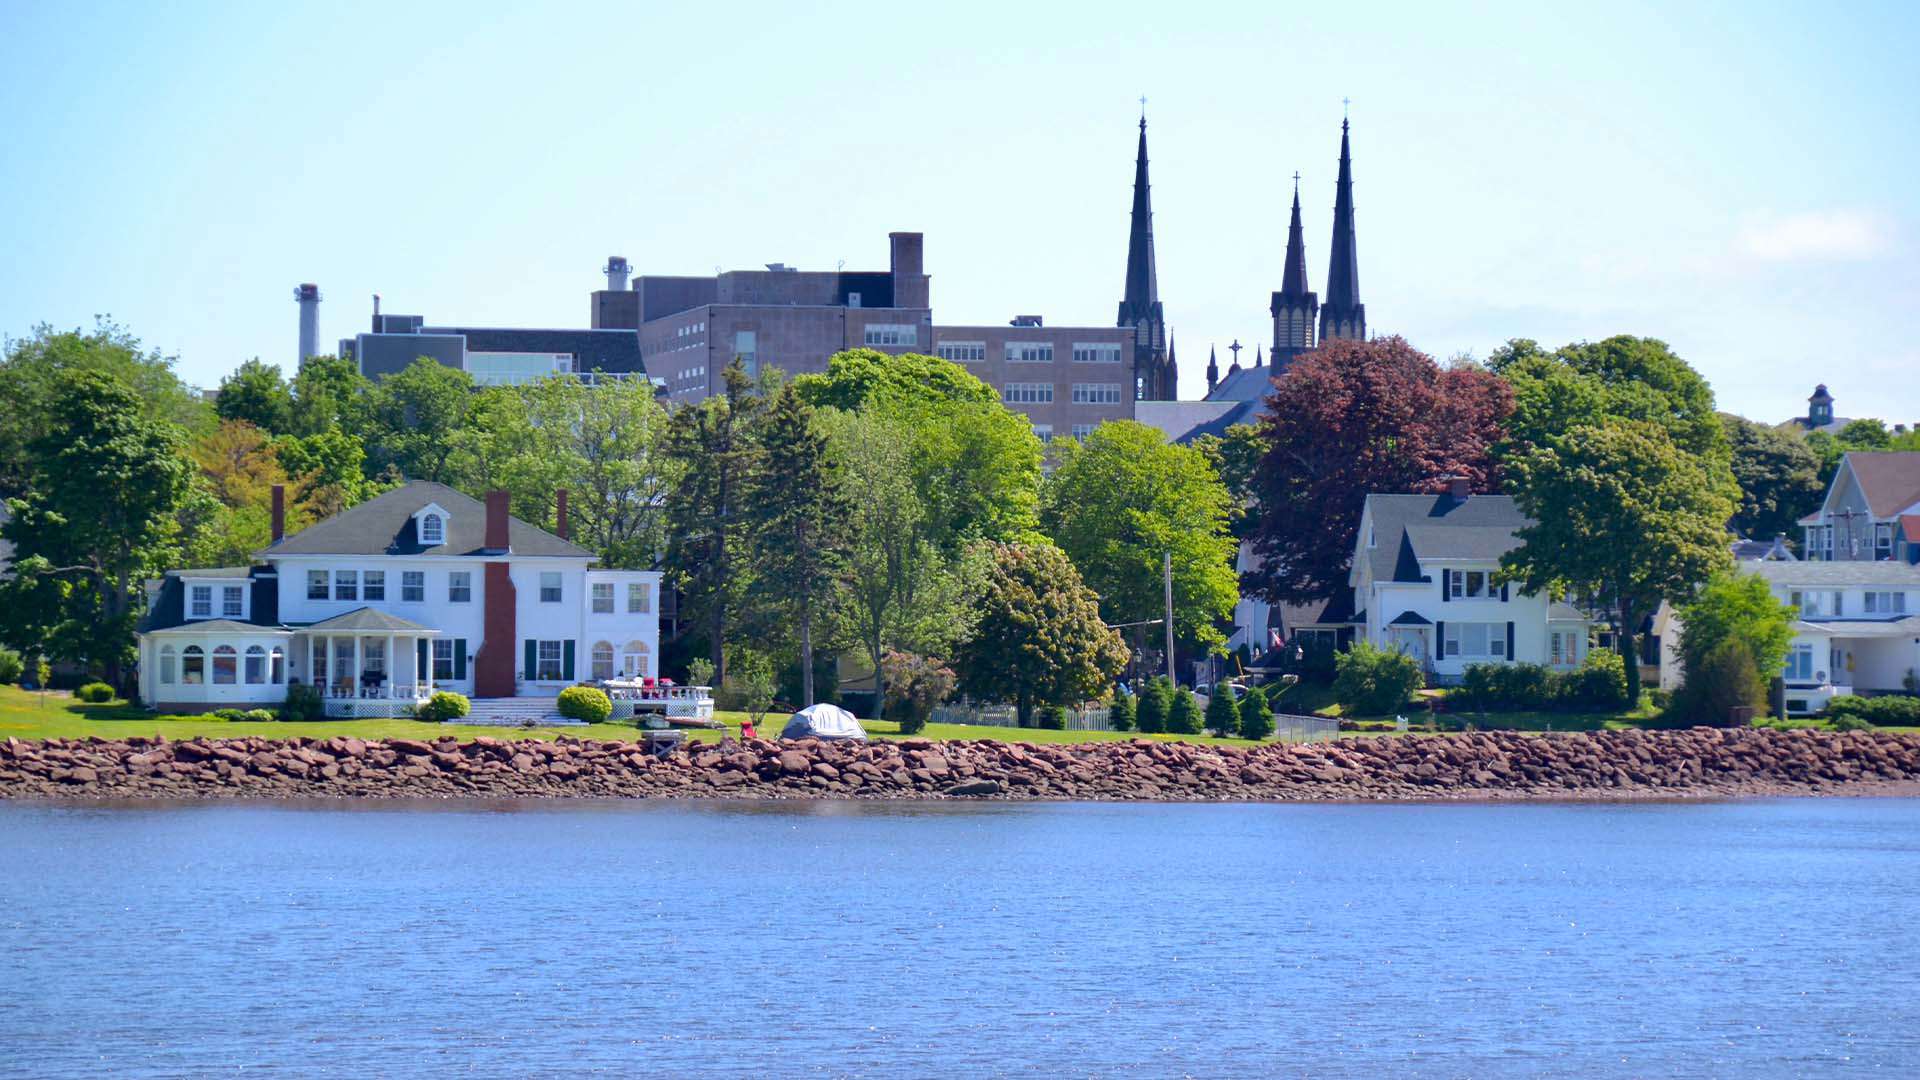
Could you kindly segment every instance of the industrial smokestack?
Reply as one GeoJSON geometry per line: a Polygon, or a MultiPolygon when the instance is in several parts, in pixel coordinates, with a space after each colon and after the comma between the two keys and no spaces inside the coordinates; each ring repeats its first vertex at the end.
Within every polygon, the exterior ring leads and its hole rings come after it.
{"type": "Polygon", "coordinates": [[[294,296],[299,306],[299,335],[297,364],[302,363],[308,358],[318,354],[318,307],[322,298],[317,284],[303,282],[294,289],[294,296]]]}
{"type": "Polygon", "coordinates": [[[607,281],[607,291],[619,292],[627,290],[630,268],[627,258],[616,255],[609,257],[607,264],[603,268],[607,281]]]}

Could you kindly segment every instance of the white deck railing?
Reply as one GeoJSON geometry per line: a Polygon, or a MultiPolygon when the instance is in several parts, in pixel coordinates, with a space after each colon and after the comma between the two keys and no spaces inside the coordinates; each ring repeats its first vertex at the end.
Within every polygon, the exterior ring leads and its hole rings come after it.
{"type": "Polygon", "coordinates": [[[659,713],[670,719],[708,720],[714,716],[714,701],[710,686],[638,686],[613,682],[601,683],[613,706],[613,719],[630,719],[641,713],[659,713]]]}

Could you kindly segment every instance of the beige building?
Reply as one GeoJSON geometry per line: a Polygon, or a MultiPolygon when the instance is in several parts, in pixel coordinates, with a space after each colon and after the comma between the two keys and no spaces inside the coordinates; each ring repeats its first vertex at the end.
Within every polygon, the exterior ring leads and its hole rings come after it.
{"type": "Polygon", "coordinates": [[[1062,437],[1082,438],[1103,421],[1134,418],[1136,389],[1132,331],[1122,327],[1045,327],[1038,317],[1022,317],[1005,326],[933,326],[933,354],[960,364],[999,392],[1004,405],[1027,415],[1043,442],[1062,437]]]}

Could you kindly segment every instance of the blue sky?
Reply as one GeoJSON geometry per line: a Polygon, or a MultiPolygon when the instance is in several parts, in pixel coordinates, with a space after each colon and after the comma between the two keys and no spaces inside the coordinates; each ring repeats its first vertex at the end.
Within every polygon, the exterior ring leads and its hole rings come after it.
{"type": "Polygon", "coordinates": [[[0,2],[0,334],[112,314],[206,386],[252,355],[290,365],[295,348],[294,284],[321,283],[323,342],[363,326],[376,291],[387,309],[465,325],[583,326],[605,256],[624,253],[644,273],[701,273],[781,261],[807,268],[883,268],[888,230],[924,230],[937,320],[964,324],[1039,312],[1056,324],[1109,324],[1122,284],[1138,96],[1147,95],[1161,288],[1182,359],[1184,396],[1198,395],[1208,346],[1268,341],[1267,295],[1279,284],[1291,173],[1301,171],[1312,284],[1323,289],[1342,96],[1351,96],[1362,286],[1371,324],[1443,357],[1526,335],[1553,344],[1625,331],[1665,338],[1712,379],[1723,407],[1770,420],[1798,413],[1815,380],[1830,383],[1842,414],[1920,422],[1920,122],[1920,13],[1914,5],[1611,4],[1584,14],[1549,5],[1342,4],[866,5],[62,5],[0,2]]]}

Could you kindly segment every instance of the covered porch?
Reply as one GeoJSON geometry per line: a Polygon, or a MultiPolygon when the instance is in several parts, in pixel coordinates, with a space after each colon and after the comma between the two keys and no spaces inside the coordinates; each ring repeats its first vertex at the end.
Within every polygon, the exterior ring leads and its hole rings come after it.
{"type": "Polygon", "coordinates": [[[1885,620],[1859,619],[1796,622],[1783,677],[1786,690],[1786,710],[1791,716],[1821,712],[1833,696],[1903,692],[1909,678],[1920,679],[1920,615],[1885,620]]]}
{"type": "Polygon", "coordinates": [[[326,716],[341,718],[398,718],[410,716],[435,693],[431,644],[440,631],[370,608],[363,608],[302,628],[295,636],[294,649],[306,659],[312,682],[324,699],[326,716]]]}

